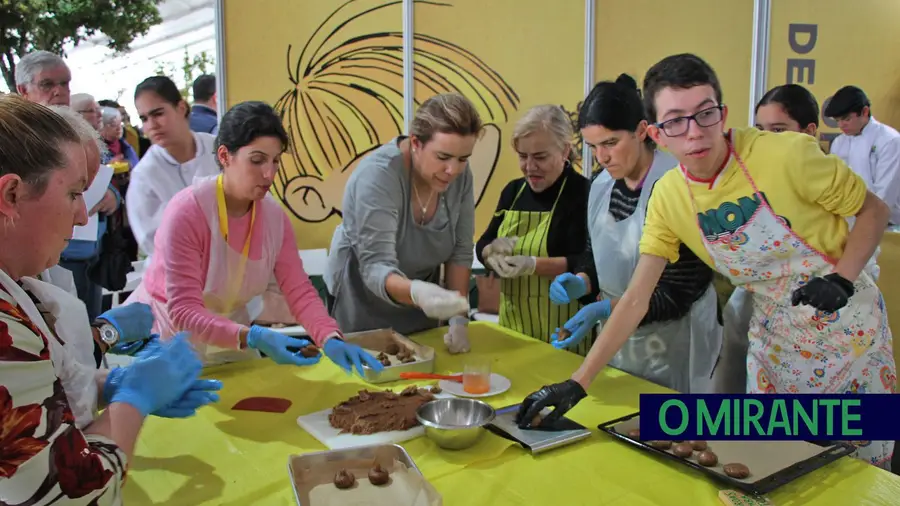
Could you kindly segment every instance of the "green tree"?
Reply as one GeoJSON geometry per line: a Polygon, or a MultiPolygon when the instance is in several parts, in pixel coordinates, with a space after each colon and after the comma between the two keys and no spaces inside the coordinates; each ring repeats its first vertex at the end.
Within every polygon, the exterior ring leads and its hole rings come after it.
{"type": "Polygon", "coordinates": [[[185,47],[183,56],[180,68],[170,62],[164,64],[158,63],[156,69],[156,74],[170,77],[178,84],[179,81],[178,76],[182,79],[180,90],[181,94],[186,101],[192,101],[192,85],[194,80],[201,75],[214,72],[215,66],[215,59],[208,52],[203,51],[193,56],[190,55],[187,47],[185,47]]]}
{"type": "Polygon", "coordinates": [[[41,49],[61,54],[66,43],[76,44],[100,32],[108,38],[107,46],[116,52],[126,51],[135,38],[146,34],[150,28],[162,21],[157,7],[161,0],[0,0],[0,72],[11,91],[15,89],[14,73],[17,60],[32,50],[41,49]]]}

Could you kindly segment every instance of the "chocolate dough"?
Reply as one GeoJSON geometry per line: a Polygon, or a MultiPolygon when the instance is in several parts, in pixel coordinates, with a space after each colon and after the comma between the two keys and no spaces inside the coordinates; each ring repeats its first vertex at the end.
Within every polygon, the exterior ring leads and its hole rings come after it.
{"type": "Polygon", "coordinates": [[[402,396],[389,390],[383,391],[360,390],[359,394],[335,406],[329,416],[329,421],[332,427],[340,429],[341,433],[349,433],[357,435],[364,435],[396,430],[403,431],[418,425],[416,418],[416,411],[421,405],[434,399],[433,395],[425,389],[410,387],[402,396]]]}
{"type": "Polygon", "coordinates": [[[290,400],[281,398],[263,397],[250,397],[242,400],[235,404],[232,408],[234,410],[259,411],[264,412],[285,413],[292,404],[290,400]]]}
{"type": "Polygon", "coordinates": [[[378,486],[386,484],[389,480],[389,473],[379,464],[375,464],[368,473],[368,478],[370,482],[374,485],[378,486]]]}
{"type": "Polygon", "coordinates": [[[675,445],[672,449],[672,453],[679,457],[684,458],[689,457],[693,455],[694,449],[690,444],[684,443],[680,443],[675,445]]]}
{"type": "Polygon", "coordinates": [[[714,452],[707,450],[700,452],[697,456],[697,462],[706,467],[711,467],[715,466],[718,462],[718,457],[714,452]]]}
{"type": "Polygon", "coordinates": [[[733,478],[742,479],[746,478],[750,476],[750,472],[749,468],[745,465],[741,463],[730,463],[724,465],[723,468],[725,474],[733,478]]]}
{"type": "Polygon", "coordinates": [[[392,343],[388,344],[384,351],[386,353],[392,355],[397,355],[400,351],[400,346],[395,342],[390,342],[392,343]]]}
{"type": "Polygon", "coordinates": [[[337,472],[334,479],[334,483],[337,488],[342,489],[348,489],[354,486],[356,482],[356,479],[354,474],[345,469],[341,469],[341,470],[337,472]]]}

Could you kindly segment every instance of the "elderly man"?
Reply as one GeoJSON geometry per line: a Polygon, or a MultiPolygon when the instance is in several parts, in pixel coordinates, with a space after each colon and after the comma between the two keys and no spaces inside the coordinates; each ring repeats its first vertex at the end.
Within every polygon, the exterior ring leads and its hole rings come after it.
{"type": "Polygon", "coordinates": [[[25,98],[30,101],[48,105],[61,105],[68,106],[70,102],[70,90],[71,72],[61,57],[48,51],[35,51],[24,56],[16,65],[15,74],[16,91],[25,98]]]}

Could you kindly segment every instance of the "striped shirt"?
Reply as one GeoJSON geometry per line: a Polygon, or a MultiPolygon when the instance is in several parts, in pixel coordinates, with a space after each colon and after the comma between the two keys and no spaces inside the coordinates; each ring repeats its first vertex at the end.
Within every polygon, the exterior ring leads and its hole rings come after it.
{"type": "MultiPolygon", "coordinates": [[[[667,265],[651,297],[649,310],[640,324],[677,320],[688,314],[692,306],[706,291],[713,278],[713,271],[688,248],[683,243],[680,248],[678,261],[667,265]]],[[[631,216],[637,207],[641,190],[630,190],[623,180],[616,180],[610,196],[609,213],[617,223],[631,216]]],[[[599,294],[597,272],[594,262],[590,236],[588,235],[586,250],[583,254],[579,271],[588,274],[594,291],[580,300],[585,304],[596,301],[599,294]]]]}

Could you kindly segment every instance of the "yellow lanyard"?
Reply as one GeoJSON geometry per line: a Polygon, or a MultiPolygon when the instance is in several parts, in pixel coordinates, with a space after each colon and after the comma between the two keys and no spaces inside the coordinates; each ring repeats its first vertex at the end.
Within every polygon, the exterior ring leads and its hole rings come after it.
{"type": "MultiPolygon", "coordinates": [[[[223,183],[223,176],[219,175],[217,179],[217,203],[220,231],[227,244],[228,238],[228,219],[225,201],[225,197],[223,183]]],[[[251,217],[250,224],[242,252],[243,258],[248,258],[254,223],[256,215],[256,203],[251,203],[251,217]]]]}

